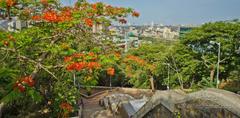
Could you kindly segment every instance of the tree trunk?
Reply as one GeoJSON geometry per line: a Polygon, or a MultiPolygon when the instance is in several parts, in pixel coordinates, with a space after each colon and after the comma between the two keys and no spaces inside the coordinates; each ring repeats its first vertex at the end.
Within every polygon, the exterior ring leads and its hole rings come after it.
{"type": "Polygon", "coordinates": [[[151,76],[150,80],[151,86],[151,88],[154,92],[155,89],[154,84],[154,80],[152,76],[151,76]]]}
{"type": "Polygon", "coordinates": [[[214,80],[215,67],[216,66],[212,65],[210,67],[210,81],[213,82],[214,80]]]}
{"type": "Polygon", "coordinates": [[[179,83],[182,90],[184,89],[183,81],[182,80],[182,76],[178,74],[180,73],[177,72],[178,78],[179,83]]]}
{"type": "Polygon", "coordinates": [[[7,7],[7,16],[10,21],[11,17],[10,7],[7,7]]]}
{"type": "Polygon", "coordinates": [[[4,103],[0,103],[0,118],[2,117],[2,114],[4,103]]]}
{"type": "Polygon", "coordinates": [[[213,82],[214,80],[214,76],[215,70],[213,69],[211,69],[210,76],[210,81],[213,82]]]}

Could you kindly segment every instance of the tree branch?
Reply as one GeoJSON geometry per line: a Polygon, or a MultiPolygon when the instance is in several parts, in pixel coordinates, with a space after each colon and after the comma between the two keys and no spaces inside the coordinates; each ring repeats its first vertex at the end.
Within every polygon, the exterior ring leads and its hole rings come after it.
{"type": "Polygon", "coordinates": [[[39,62],[37,62],[27,57],[20,55],[18,56],[21,58],[27,60],[32,63],[36,64],[37,65],[37,69],[36,67],[35,70],[32,72],[37,72],[39,69],[39,67],[46,71],[47,72],[51,75],[56,79],[59,79],[51,72],[43,65],[39,62]]]}

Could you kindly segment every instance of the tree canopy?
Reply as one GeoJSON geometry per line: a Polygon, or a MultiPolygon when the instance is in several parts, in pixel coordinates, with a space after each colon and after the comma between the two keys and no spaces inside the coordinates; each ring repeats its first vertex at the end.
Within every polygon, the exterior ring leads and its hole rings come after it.
{"type": "Polygon", "coordinates": [[[0,0],[0,8],[4,9],[8,18],[17,17],[21,20],[30,22],[30,27],[17,32],[0,32],[0,55],[1,59],[0,76],[0,80],[3,81],[1,88],[1,102],[9,106],[8,111],[9,118],[12,114],[25,115],[36,106],[43,106],[34,110],[42,110],[47,107],[49,113],[54,117],[68,117],[69,113],[75,111],[77,107],[77,102],[80,96],[77,84],[88,86],[97,85],[99,82],[99,77],[104,75],[111,76],[115,76],[115,68],[120,57],[118,56],[121,52],[111,42],[111,40],[106,40],[110,36],[107,28],[111,23],[113,21],[117,21],[121,23],[126,23],[125,17],[129,16],[138,17],[139,13],[130,8],[116,7],[99,2],[92,4],[84,0],[78,1],[72,6],[63,6],[56,0],[25,1],[17,0],[0,0]],[[98,29],[99,25],[106,27],[102,29],[98,29]],[[16,107],[20,109],[11,110],[16,107]],[[94,30],[97,26],[97,31],[94,30]]]}
{"type": "Polygon", "coordinates": [[[159,41],[153,44],[145,44],[136,49],[132,49],[125,53],[114,44],[111,39],[111,35],[107,27],[111,25],[112,21],[116,21],[123,24],[127,23],[126,17],[130,16],[139,17],[139,13],[130,8],[116,7],[100,2],[94,3],[90,3],[84,0],[79,0],[72,6],[64,6],[57,0],[0,0],[0,9],[4,11],[3,18],[8,18],[17,17],[22,21],[28,21],[29,27],[16,32],[0,31],[0,38],[0,93],[1,103],[5,104],[6,117],[12,117],[17,115],[18,117],[27,116],[29,112],[41,111],[40,115],[56,117],[67,117],[72,113],[77,110],[77,101],[80,99],[79,86],[84,86],[86,87],[99,85],[110,86],[122,86],[126,87],[167,89],[182,88],[180,89],[211,87],[215,87],[216,76],[218,47],[217,43],[221,44],[220,81],[229,80],[240,81],[240,24],[238,21],[230,22],[224,22],[208,23],[194,29],[176,41],[159,41]],[[215,44],[209,43],[212,41],[216,42],[215,44]]]}

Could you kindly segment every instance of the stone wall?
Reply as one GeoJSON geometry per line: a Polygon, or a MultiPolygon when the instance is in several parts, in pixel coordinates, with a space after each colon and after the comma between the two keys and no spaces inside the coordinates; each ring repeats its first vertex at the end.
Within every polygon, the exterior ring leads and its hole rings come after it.
{"type": "Polygon", "coordinates": [[[185,118],[240,118],[240,96],[236,94],[227,91],[216,89],[205,89],[207,90],[202,90],[194,93],[186,94],[188,95],[179,94],[173,91],[157,92],[155,93],[148,103],[147,103],[132,117],[137,118],[175,118],[173,117],[180,118],[178,117],[185,118]]]}
{"type": "Polygon", "coordinates": [[[175,108],[175,103],[181,99],[183,99],[185,97],[185,93],[179,90],[171,90],[167,91],[156,91],[154,95],[151,98],[137,113],[133,115],[133,118],[140,118],[145,117],[151,115],[153,115],[153,117],[156,113],[156,116],[161,115],[165,115],[165,113],[168,113],[166,116],[167,117],[171,118],[172,114],[171,116],[170,113],[167,112],[169,111],[174,114],[175,108]],[[159,109],[160,107],[160,111],[159,109]]]}
{"type": "MultiPolygon", "coordinates": [[[[127,88],[103,88],[102,91],[97,92],[96,95],[103,93],[101,92],[107,93],[101,96],[105,96],[118,93],[124,94],[128,94],[136,99],[138,98],[142,98],[142,96],[146,96],[150,98],[147,102],[142,108],[129,117],[134,118],[189,118],[240,118],[240,95],[230,92],[218,89],[208,89],[188,94],[187,94],[180,90],[157,91],[153,92],[150,90],[139,89],[127,88]]],[[[94,99],[96,97],[89,97],[94,99]]],[[[123,118],[128,117],[127,115],[123,118]]],[[[96,88],[92,88],[95,89],[100,89],[96,88]]]]}
{"type": "Polygon", "coordinates": [[[159,104],[161,105],[158,105],[152,110],[145,115],[144,118],[172,118],[176,115],[174,113],[164,106],[165,105],[159,104]]]}
{"type": "Polygon", "coordinates": [[[209,101],[197,99],[196,100],[188,101],[188,102],[176,105],[178,115],[182,118],[239,118],[239,117],[222,106],[219,105],[213,102],[208,100],[209,101]]]}

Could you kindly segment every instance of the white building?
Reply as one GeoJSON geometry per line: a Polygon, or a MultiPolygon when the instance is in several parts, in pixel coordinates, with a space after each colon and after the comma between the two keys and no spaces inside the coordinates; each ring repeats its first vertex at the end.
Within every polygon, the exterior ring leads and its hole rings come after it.
{"type": "Polygon", "coordinates": [[[7,31],[14,32],[21,30],[21,29],[26,27],[30,27],[30,22],[18,20],[15,16],[14,18],[13,18],[10,20],[7,19],[5,20],[6,19],[0,20],[0,29],[3,30],[7,31]]]}

